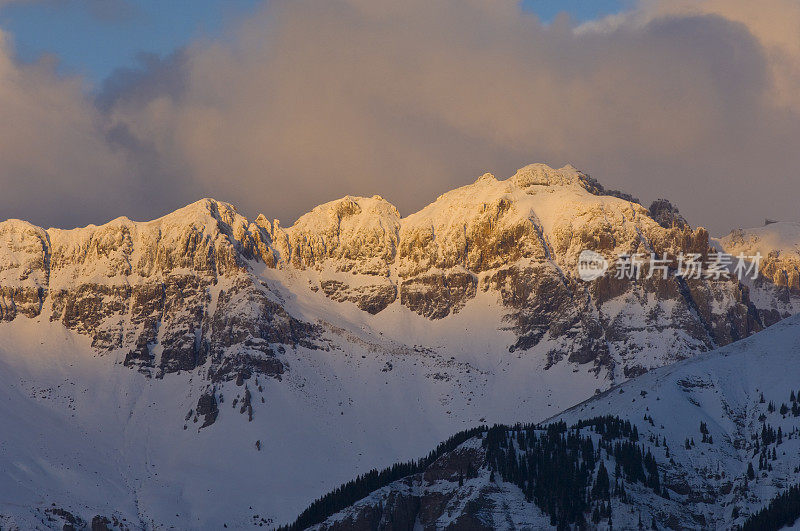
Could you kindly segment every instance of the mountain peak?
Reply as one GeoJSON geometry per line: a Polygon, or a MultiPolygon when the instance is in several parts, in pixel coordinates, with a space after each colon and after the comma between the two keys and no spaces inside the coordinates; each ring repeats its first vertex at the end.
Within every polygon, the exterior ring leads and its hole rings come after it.
{"type": "Polygon", "coordinates": [[[576,183],[586,176],[571,165],[567,165],[559,169],[555,169],[543,163],[533,163],[525,166],[519,169],[510,179],[511,182],[518,186],[523,188],[535,185],[551,186],[556,185],[568,185],[576,183]]]}
{"type": "Polygon", "coordinates": [[[176,221],[181,223],[194,222],[206,222],[211,220],[220,221],[230,225],[245,219],[236,209],[232,204],[207,197],[194,202],[152,221],[155,222],[176,221]]]}
{"type": "Polygon", "coordinates": [[[342,231],[346,232],[360,227],[376,225],[381,226],[395,226],[399,224],[400,216],[396,207],[378,195],[370,197],[348,196],[319,205],[299,218],[287,231],[296,234],[313,232],[320,233],[338,233],[342,231]]]}
{"type": "Polygon", "coordinates": [[[487,172],[483,174],[475,181],[475,184],[477,184],[485,182],[497,182],[497,181],[496,177],[492,174],[488,172],[487,172]]]}

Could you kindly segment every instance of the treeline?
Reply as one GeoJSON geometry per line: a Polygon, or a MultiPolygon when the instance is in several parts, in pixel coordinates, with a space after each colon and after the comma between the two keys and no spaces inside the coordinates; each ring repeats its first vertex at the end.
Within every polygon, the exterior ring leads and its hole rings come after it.
{"type": "Polygon", "coordinates": [[[626,500],[625,482],[643,484],[662,494],[657,464],[651,452],[637,443],[639,436],[637,428],[628,421],[623,421],[617,417],[606,416],[582,421],[568,430],[564,422],[551,424],[544,431],[525,427],[510,430],[502,425],[490,428],[483,441],[489,469],[500,474],[503,480],[517,485],[523,492],[529,502],[533,502],[546,514],[550,515],[550,524],[561,529],[587,525],[586,518],[590,513],[594,524],[602,518],[611,520],[611,497],[626,500]],[[616,462],[612,480],[602,457],[603,452],[616,462]],[[588,427],[601,436],[597,448],[591,435],[583,435],[580,430],[588,427]]]}
{"type": "Polygon", "coordinates": [[[374,469],[339,487],[329,493],[314,501],[292,524],[278,528],[278,531],[292,531],[305,529],[322,522],[334,514],[352,505],[377,490],[393,482],[421,471],[444,454],[453,450],[468,440],[481,434],[487,430],[486,425],[458,433],[439,445],[425,457],[419,460],[402,463],[398,463],[379,471],[374,469]]]}
{"type": "Polygon", "coordinates": [[[767,507],[752,515],[741,527],[741,531],[765,531],[778,530],[791,525],[800,517],[800,485],[795,485],[782,494],[772,500],[767,507]]]}

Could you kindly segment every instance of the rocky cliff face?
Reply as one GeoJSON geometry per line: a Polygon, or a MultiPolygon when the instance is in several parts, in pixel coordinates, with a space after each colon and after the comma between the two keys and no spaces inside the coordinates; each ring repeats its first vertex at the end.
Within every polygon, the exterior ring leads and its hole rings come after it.
{"type": "Polygon", "coordinates": [[[13,320],[19,316],[34,317],[41,313],[90,338],[96,352],[120,355],[120,362],[153,376],[205,366],[211,379],[234,379],[240,374],[247,376],[254,370],[279,377],[283,368],[274,351],[275,345],[313,344],[314,327],[290,316],[267,286],[253,278],[250,260],[275,265],[269,232],[238,215],[231,206],[206,199],[155,221],[138,224],[122,217],[100,227],[69,230],[45,230],[14,220],[0,224],[4,247],[0,255],[0,319],[13,320]]]}
{"type": "Polygon", "coordinates": [[[542,164],[527,165],[506,181],[486,173],[472,184],[447,193],[422,210],[400,220],[396,210],[381,199],[348,198],[319,207],[286,230],[281,255],[292,267],[309,268],[319,272],[319,288],[332,300],[353,302],[370,313],[378,313],[394,302],[432,321],[456,314],[482,291],[500,302],[503,314],[499,326],[512,330],[518,339],[507,347],[512,351],[526,351],[538,345],[552,363],[564,359],[629,376],[748,335],[793,312],[794,302],[787,297],[781,307],[762,313],[751,303],[750,289],[736,281],[684,280],[674,276],[677,253],[698,253],[705,259],[710,249],[708,233],[703,229],[691,229],[672,205],[665,201],[656,202],[649,211],[621,192],[606,191],[597,182],[569,166],[556,171],[542,164]],[[613,274],[586,284],[575,275],[578,256],[583,249],[595,250],[611,261],[622,253],[651,253],[671,259],[670,274],[637,281],[612,279],[613,274]],[[659,359],[639,360],[635,354],[658,342],[670,351],[659,359]]]}
{"type": "Polygon", "coordinates": [[[525,167],[505,181],[486,173],[473,184],[448,192],[417,213],[401,219],[397,209],[382,198],[347,197],[317,207],[286,229],[262,216],[250,222],[225,203],[205,199],[152,222],[136,223],[122,217],[102,226],[70,230],[44,229],[14,219],[0,224],[0,321],[42,315],[90,337],[96,352],[118,354],[122,363],[154,376],[202,367],[209,378],[218,381],[260,372],[279,378],[286,368],[279,349],[320,345],[321,330],[314,315],[288,311],[281,289],[300,297],[311,291],[375,315],[395,304],[428,320],[432,328],[484,294],[501,309],[491,326],[512,331],[516,339],[505,347],[513,353],[537,349],[550,366],[564,360],[608,371],[613,377],[627,377],[746,336],[794,311],[797,271],[774,259],[764,265],[769,282],[747,287],[736,281],[684,280],[673,275],[678,252],[709,253],[709,235],[704,229],[691,229],[672,206],[664,201],[649,211],[624,194],[604,190],[597,182],[569,166],[558,170],[537,164],[525,167]],[[667,278],[615,279],[612,274],[586,283],[575,274],[578,256],[584,248],[596,251],[612,262],[621,253],[654,253],[672,260],[667,278]],[[788,288],[775,303],[771,292],[754,305],[751,290],[764,294],[773,285],[788,288]],[[293,281],[298,271],[309,277],[307,285],[293,281]],[[662,354],[639,355],[657,343],[662,354]]]}

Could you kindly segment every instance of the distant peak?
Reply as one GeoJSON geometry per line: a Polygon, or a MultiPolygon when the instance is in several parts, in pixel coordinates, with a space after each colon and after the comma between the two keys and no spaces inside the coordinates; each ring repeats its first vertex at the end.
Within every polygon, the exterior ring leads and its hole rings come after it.
{"type": "Polygon", "coordinates": [[[207,212],[213,214],[224,211],[231,211],[235,212],[236,208],[232,204],[214,199],[215,198],[206,197],[175,211],[176,212],[197,212],[195,211],[207,212]]]}
{"type": "Polygon", "coordinates": [[[323,227],[350,218],[354,219],[369,218],[375,219],[386,218],[399,220],[399,213],[396,207],[378,194],[371,197],[364,197],[348,195],[341,198],[321,204],[299,218],[291,228],[297,230],[307,230],[313,227],[323,227]]]}
{"type": "Polygon", "coordinates": [[[475,182],[476,184],[480,183],[489,182],[497,182],[497,181],[496,177],[492,174],[487,172],[480,176],[475,182]]]}
{"type": "Polygon", "coordinates": [[[543,163],[533,163],[525,166],[519,169],[510,179],[514,184],[520,187],[525,187],[537,185],[543,186],[566,185],[573,184],[580,181],[585,175],[569,164],[559,169],[555,169],[543,163]]]}
{"type": "Polygon", "coordinates": [[[178,209],[154,221],[203,222],[213,219],[231,225],[239,218],[244,219],[232,204],[211,198],[204,198],[178,209]]]}

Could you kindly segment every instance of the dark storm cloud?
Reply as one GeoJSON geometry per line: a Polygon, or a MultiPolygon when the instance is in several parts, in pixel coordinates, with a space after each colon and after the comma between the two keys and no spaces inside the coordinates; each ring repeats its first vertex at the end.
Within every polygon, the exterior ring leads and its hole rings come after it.
{"type": "Polygon", "coordinates": [[[188,55],[185,49],[180,49],[164,57],[151,53],[140,53],[136,58],[136,63],[134,67],[117,69],[105,80],[95,100],[98,107],[103,111],[108,111],[116,104],[142,104],[154,98],[166,96],[176,100],[187,90],[188,74],[188,55]]]}

